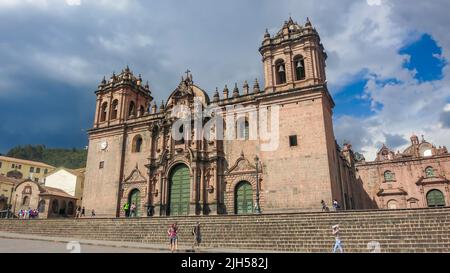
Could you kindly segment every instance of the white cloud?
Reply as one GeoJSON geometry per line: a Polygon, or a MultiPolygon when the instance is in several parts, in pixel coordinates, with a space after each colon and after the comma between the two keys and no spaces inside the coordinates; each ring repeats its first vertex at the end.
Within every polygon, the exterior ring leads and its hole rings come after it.
{"type": "Polygon", "coordinates": [[[367,4],[371,6],[380,6],[382,4],[382,0],[367,0],[367,4]]]}
{"type": "Polygon", "coordinates": [[[66,0],[66,3],[71,6],[78,6],[82,4],[82,1],[80,0],[66,0]]]}

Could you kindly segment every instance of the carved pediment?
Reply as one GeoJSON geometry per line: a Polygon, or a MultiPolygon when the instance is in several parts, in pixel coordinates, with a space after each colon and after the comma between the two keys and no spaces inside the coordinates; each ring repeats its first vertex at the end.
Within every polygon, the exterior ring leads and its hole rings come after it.
{"type": "Polygon", "coordinates": [[[421,185],[434,184],[450,184],[450,181],[444,177],[442,176],[437,176],[435,177],[420,177],[418,181],[417,180],[416,185],[421,185]]]}
{"type": "MultiPolygon", "coordinates": [[[[232,167],[227,170],[226,175],[238,173],[238,174],[249,173],[254,173],[256,172],[256,168],[254,164],[251,164],[249,160],[242,154],[241,153],[241,157],[237,159],[235,163],[232,167]]],[[[261,174],[262,170],[261,165],[258,170],[261,174]]]]}
{"type": "Polygon", "coordinates": [[[394,189],[380,189],[378,193],[377,192],[377,196],[387,196],[404,195],[408,195],[408,194],[404,189],[400,188],[396,188],[394,189]]]}
{"type": "Polygon", "coordinates": [[[138,168],[138,166],[136,166],[136,167],[124,181],[124,183],[133,183],[146,182],[146,179],[142,174],[138,168]]]}

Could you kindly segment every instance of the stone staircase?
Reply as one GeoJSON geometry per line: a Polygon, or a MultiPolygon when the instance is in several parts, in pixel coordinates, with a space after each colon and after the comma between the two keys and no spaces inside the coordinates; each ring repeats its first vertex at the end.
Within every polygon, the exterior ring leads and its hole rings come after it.
{"type": "Polygon", "coordinates": [[[345,252],[372,252],[378,244],[381,252],[450,252],[450,208],[432,209],[401,210],[385,211],[360,211],[329,213],[304,213],[263,215],[229,216],[146,218],[99,218],[40,220],[0,220],[0,231],[13,233],[97,240],[138,242],[150,244],[168,244],[167,229],[171,223],[177,222],[180,229],[179,236],[179,246],[190,246],[193,240],[191,230],[197,220],[202,224],[202,246],[211,249],[232,249],[261,250],[265,252],[331,252],[334,241],[331,231],[331,225],[340,224],[341,236],[345,252]]]}

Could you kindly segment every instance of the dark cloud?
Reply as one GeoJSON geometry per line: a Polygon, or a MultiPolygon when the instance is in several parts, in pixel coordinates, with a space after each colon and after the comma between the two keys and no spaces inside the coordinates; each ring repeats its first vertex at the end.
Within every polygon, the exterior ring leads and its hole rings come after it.
{"type": "Polygon", "coordinates": [[[450,129],[450,111],[446,111],[442,112],[440,117],[440,121],[442,124],[444,128],[450,129]]]}
{"type": "Polygon", "coordinates": [[[351,143],[354,151],[359,152],[364,152],[363,147],[371,146],[373,143],[372,136],[368,129],[368,123],[364,119],[360,119],[349,116],[343,116],[336,119],[334,128],[337,141],[340,146],[345,142],[351,143]]]}
{"type": "Polygon", "coordinates": [[[408,143],[408,141],[402,136],[398,134],[386,134],[386,133],[384,134],[386,141],[386,143],[385,143],[389,148],[394,149],[395,149],[408,143]]]}

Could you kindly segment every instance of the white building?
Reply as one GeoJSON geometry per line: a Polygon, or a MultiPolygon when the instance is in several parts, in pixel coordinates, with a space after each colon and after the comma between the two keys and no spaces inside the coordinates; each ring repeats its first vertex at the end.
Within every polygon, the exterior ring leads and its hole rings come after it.
{"type": "Polygon", "coordinates": [[[62,190],[78,199],[77,206],[81,205],[84,185],[84,177],[85,169],[80,169],[74,170],[61,167],[53,171],[48,174],[45,179],[45,186],[50,187],[56,188],[62,190]]]}

